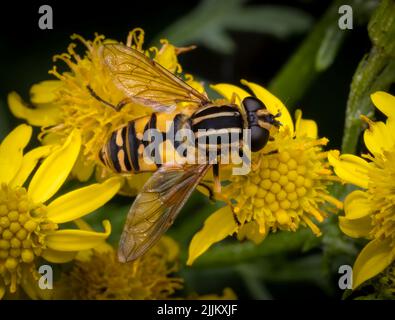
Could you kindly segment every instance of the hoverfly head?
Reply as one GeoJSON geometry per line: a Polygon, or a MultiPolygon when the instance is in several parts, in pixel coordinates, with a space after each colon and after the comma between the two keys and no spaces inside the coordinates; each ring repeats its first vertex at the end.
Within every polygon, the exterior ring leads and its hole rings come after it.
{"type": "Polygon", "coordinates": [[[275,115],[269,112],[263,102],[257,98],[251,96],[244,99],[242,103],[246,113],[247,117],[248,124],[248,128],[251,129],[251,151],[255,152],[261,150],[266,144],[269,138],[270,134],[270,130],[272,126],[278,127],[282,125],[276,118],[280,117],[281,113],[279,112],[275,115]]]}

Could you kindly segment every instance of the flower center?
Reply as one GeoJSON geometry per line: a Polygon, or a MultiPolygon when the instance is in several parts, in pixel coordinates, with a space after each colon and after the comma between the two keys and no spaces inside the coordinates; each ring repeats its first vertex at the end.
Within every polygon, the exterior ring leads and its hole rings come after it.
{"type": "Polygon", "coordinates": [[[44,231],[53,229],[57,226],[46,220],[46,207],[40,204],[36,205],[29,200],[26,189],[20,187],[12,188],[3,183],[0,188],[0,272],[3,276],[7,285],[11,284],[11,292],[15,291],[18,280],[19,270],[23,264],[32,264],[36,256],[40,256],[44,247],[44,231]]]}
{"type": "Polygon", "coordinates": [[[382,155],[377,155],[369,159],[373,160],[376,166],[369,171],[370,182],[368,192],[371,198],[373,205],[373,211],[372,220],[373,228],[371,232],[372,237],[379,239],[390,239],[393,247],[395,247],[395,151],[384,151],[382,155]]]}
{"type": "Polygon", "coordinates": [[[327,163],[323,161],[325,154],[320,147],[326,144],[326,139],[317,140],[304,138],[296,139],[283,139],[273,142],[269,148],[276,151],[268,156],[266,149],[253,160],[260,165],[246,176],[235,176],[230,186],[229,191],[232,199],[236,201],[234,211],[242,225],[254,220],[259,226],[259,234],[266,234],[269,229],[274,231],[278,229],[294,231],[298,228],[300,223],[308,225],[315,234],[320,234],[320,229],[311,221],[311,217],[321,222],[326,215],[318,209],[318,205],[327,200],[334,201],[324,192],[328,183],[327,178],[332,173],[328,169],[327,163]]]}

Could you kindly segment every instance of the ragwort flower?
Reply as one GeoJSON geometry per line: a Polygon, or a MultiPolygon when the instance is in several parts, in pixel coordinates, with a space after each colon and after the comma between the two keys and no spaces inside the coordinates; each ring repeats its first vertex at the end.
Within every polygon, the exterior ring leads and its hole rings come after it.
{"type": "Polygon", "coordinates": [[[178,270],[177,257],[178,259],[178,246],[170,237],[162,237],[158,244],[137,260],[126,264],[119,262],[116,251],[108,244],[104,244],[84,254],[80,254],[76,259],[71,269],[63,273],[59,282],[54,285],[55,292],[54,299],[100,300],[140,300],[167,299],[172,296],[175,292],[183,287],[183,280],[173,274],[178,270]]]}
{"type": "MultiPolygon", "coordinates": [[[[228,184],[222,188],[222,198],[228,205],[213,213],[205,222],[203,229],[195,235],[190,245],[188,264],[192,264],[194,260],[208,249],[213,243],[217,242],[234,233],[240,240],[246,238],[258,243],[262,241],[270,231],[274,232],[278,230],[295,231],[301,226],[308,226],[316,236],[322,235],[316,222],[322,222],[327,215],[320,207],[327,202],[341,208],[342,204],[328,194],[327,187],[331,180],[335,179],[327,161],[327,153],[322,150],[329,140],[325,138],[317,139],[317,126],[314,121],[301,119],[301,111],[296,111],[296,120],[294,124],[288,111],[281,101],[261,86],[247,81],[242,81],[267,107],[270,112],[274,114],[280,111],[282,115],[279,119],[283,126],[278,130],[271,133],[274,139],[267,144],[263,150],[252,154],[252,169],[249,174],[230,176],[228,184]]],[[[241,99],[250,95],[242,89],[228,84],[219,84],[212,87],[227,99],[230,99],[235,92],[241,99]]]]}
{"type": "Polygon", "coordinates": [[[364,143],[371,154],[364,154],[360,157],[349,154],[339,155],[339,151],[330,151],[329,160],[336,174],[345,181],[364,189],[351,192],[344,201],[345,216],[339,218],[339,226],[344,233],[351,237],[369,239],[370,241],[359,254],[354,264],[353,271],[353,287],[355,288],[365,281],[373,277],[382,271],[395,260],[395,97],[383,92],[376,92],[370,96],[374,104],[387,118],[386,122],[374,122],[362,115],[362,119],[368,124],[369,128],[364,133],[364,143]]]}
{"type": "MultiPolygon", "coordinates": [[[[33,108],[25,104],[16,92],[9,93],[8,101],[10,109],[16,117],[25,119],[31,124],[42,128],[42,136],[45,142],[61,141],[74,129],[80,130],[82,138],[82,152],[73,171],[79,180],[84,181],[88,179],[99,161],[98,156],[100,149],[111,133],[129,121],[148,114],[152,112],[150,108],[134,103],[128,103],[121,110],[117,111],[95,98],[90,91],[88,85],[103,100],[114,105],[125,99],[125,94],[116,86],[107,70],[104,66],[100,52],[103,44],[116,42],[115,40],[107,39],[102,35],[97,35],[93,41],[88,41],[77,35],[73,35],[72,39],[77,40],[83,44],[85,51],[83,56],[77,53],[77,43],[72,43],[68,46],[67,53],[54,56],[54,61],[62,60],[70,70],[60,73],[56,66],[49,72],[59,80],[49,80],[33,85],[30,91],[31,100],[33,108]]],[[[162,46],[159,50],[155,46],[147,50],[143,50],[144,30],[137,28],[129,33],[126,45],[145,53],[170,71],[180,75],[182,70],[177,58],[178,54],[189,50],[192,48],[178,48],[172,45],[166,40],[161,40],[162,46]]],[[[144,175],[139,175],[128,180],[132,188],[136,192],[144,175]]],[[[203,92],[203,88],[198,82],[194,81],[191,75],[185,74],[186,81],[198,90],[203,92]]]]}
{"type": "MultiPolygon", "coordinates": [[[[180,299],[184,281],[176,274],[179,270],[179,245],[169,237],[163,236],[155,246],[144,255],[135,261],[124,264],[118,261],[116,252],[111,245],[104,243],[94,249],[78,254],[71,269],[63,272],[59,281],[55,284],[52,299],[106,300],[142,300],[165,299],[180,299]]],[[[194,294],[187,297],[187,299],[236,299],[235,293],[229,288],[225,288],[222,297],[214,294],[201,296],[194,294]]],[[[84,222],[80,221],[76,223],[83,226],[84,222]]]]}
{"type": "Polygon", "coordinates": [[[74,220],[87,214],[101,206],[113,197],[118,191],[121,185],[119,178],[112,178],[100,184],[95,184],[69,192],[54,199],[54,196],[66,180],[77,158],[81,144],[81,138],[78,131],[73,131],[66,139],[63,145],[50,145],[36,148],[23,155],[23,150],[29,142],[32,132],[32,127],[25,125],[20,125],[9,134],[0,145],[0,299],[6,292],[15,293],[19,285],[29,294],[34,297],[38,276],[37,267],[38,259],[42,258],[49,262],[62,263],[72,260],[78,251],[93,248],[109,236],[111,228],[108,221],[103,221],[104,233],[90,231],[59,229],[59,224],[74,220]],[[28,185],[24,188],[38,162],[44,159],[35,172],[28,185]]]}

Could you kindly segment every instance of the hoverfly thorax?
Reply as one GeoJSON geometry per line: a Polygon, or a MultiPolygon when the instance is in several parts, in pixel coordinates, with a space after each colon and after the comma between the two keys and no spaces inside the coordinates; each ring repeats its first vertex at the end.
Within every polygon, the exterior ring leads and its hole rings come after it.
{"type": "Polygon", "coordinates": [[[274,115],[269,112],[263,102],[255,97],[246,97],[242,103],[244,108],[247,116],[248,127],[251,131],[251,151],[256,152],[262,149],[267,143],[269,139],[270,135],[270,130],[272,126],[279,127],[281,124],[276,118],[280,116],[280,112],[274,115]]]}

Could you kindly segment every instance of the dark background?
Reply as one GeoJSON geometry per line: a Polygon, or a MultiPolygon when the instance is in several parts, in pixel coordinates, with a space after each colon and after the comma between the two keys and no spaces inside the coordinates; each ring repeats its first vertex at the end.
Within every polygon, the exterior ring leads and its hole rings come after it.
{"type": "MultiPolygon", "coordinates": [[[[124,41],[129,30],[137,26],[145,28],[147,44],[166,27],[183,15],[191,11],[199,1],[81,1],[67,1],[25,2],[19,1],[8,2],[1,5],[0,34],[0,101],[5,101],[8,92],[15,90],[26,97],[29,88],[33,83],[50,78],[47,72],[52,66],[52,56],[65,50],[70,41],[69,36],[75,32],[87,38],[92,38],[95,32],[124,41]],[[38,28],[38,7],[43,4],[49,4],[54,10],[54,30],[42,30],[38,28]]],[[[286,39],[278,39],[269,35],[234,31],[230,33],[238,46],[233,55],[222,55],[202,47],[180,57],[180,61],[186,71],[208,80],[212,83],[225,81],[239,85],[239,79],[244,78],[265,85],[287,60],[306,35],[296,35],[286,39]]],[[[365,28],[356,28],[343,46],[333,66],[321,74],[296,106],[303,108],[304,116],[313,118],[318,122],[321,135],[329,137],[331,141],[330,147],[338,147],[341,140],[345,103],[352,75],[359,61],[370,45],[365,28]]],[[[262,4],[282,4],[298,8],[311,14],[315,20],[319,19],[331,1],[324,0],[316,1],[282,1],[249,1],[247,5],[262,4]]]]}

